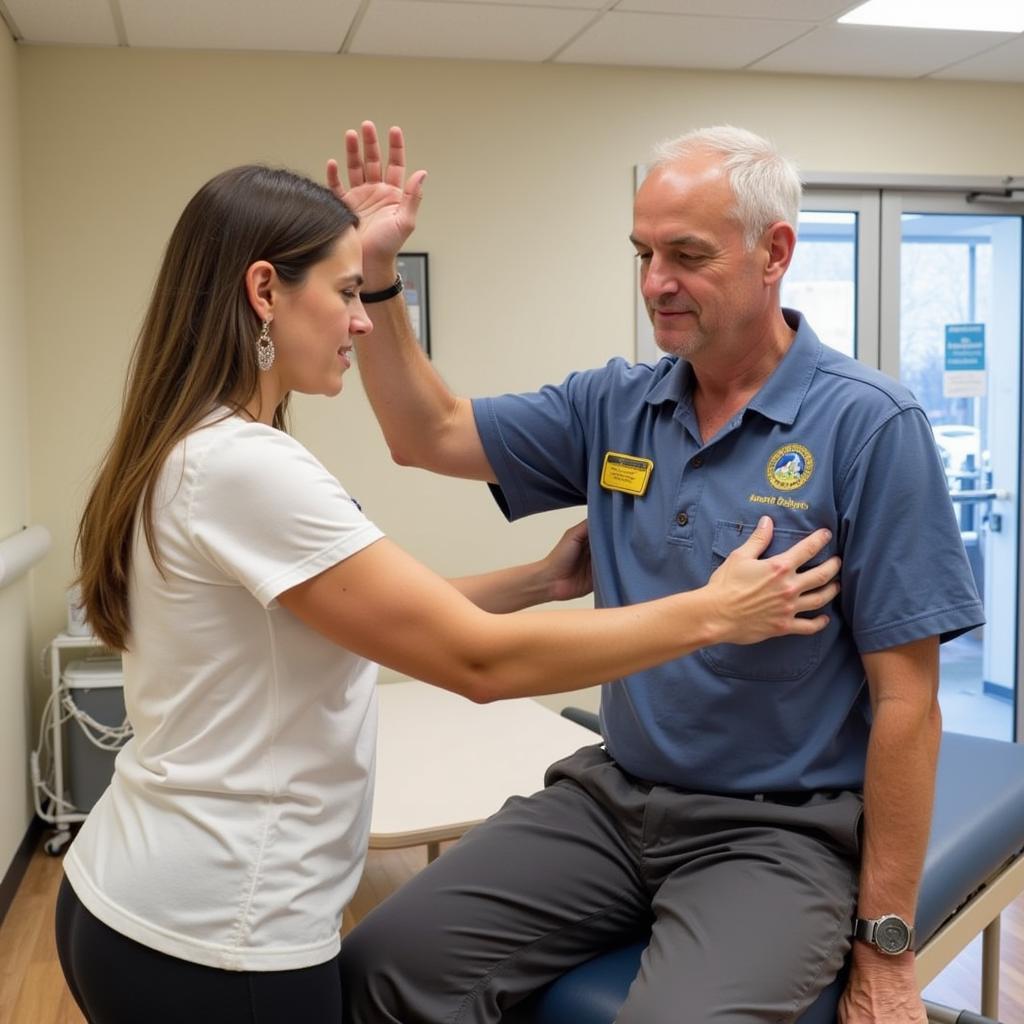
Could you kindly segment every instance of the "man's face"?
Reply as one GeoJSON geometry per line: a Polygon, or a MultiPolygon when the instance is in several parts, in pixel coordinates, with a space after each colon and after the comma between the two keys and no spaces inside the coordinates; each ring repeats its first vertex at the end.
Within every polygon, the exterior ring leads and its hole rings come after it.
{"type": "Polygon", "coordinates": [[[651,172],[636,195],[632,239],[641,263],[641,287],[658,346],[666,352],[689,359],[707,352],[719,351],[744,337],[744,329],[759,321],[769,307],[770,291],[763,274],[767,253],[759,243],[750,253],[745,249],[742,224],[731,214],[736,203],[726,173],[717,154],[698,154],[651,172]]]}

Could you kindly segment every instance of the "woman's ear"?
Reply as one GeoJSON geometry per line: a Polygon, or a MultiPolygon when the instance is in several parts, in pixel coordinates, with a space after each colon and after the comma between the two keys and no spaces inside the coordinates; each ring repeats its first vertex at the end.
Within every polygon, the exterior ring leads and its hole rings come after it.
{"type": "Polygon", "coordinates": [[[272,320],[276,296],[277,274],[272,264],[264,260],[254,262],[248,268],[245,275],[245,283],[248,300],[254,311],[261,321],[272,320]]]}

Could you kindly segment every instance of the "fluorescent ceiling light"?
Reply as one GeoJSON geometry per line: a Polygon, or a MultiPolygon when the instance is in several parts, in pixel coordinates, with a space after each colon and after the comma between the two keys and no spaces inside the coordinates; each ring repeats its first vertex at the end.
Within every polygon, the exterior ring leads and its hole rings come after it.
{"type": "Polygon", "coordinates": [[[838,19],[840,23],[899,27],[1024,33],[1024,2],[1020,0],[869,0],[838,19]]]}

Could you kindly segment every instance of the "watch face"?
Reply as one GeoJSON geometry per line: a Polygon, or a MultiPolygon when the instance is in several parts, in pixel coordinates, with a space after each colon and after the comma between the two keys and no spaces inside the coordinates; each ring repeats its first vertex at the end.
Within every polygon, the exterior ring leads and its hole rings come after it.
{"type": "Polygon", "coordinates": [[[886,953],[895,954],[901,953],[909,948],[910,933],[907,924],[895,915],[879,920],[875,935],[875,941],[880,949],[886,953]]]}

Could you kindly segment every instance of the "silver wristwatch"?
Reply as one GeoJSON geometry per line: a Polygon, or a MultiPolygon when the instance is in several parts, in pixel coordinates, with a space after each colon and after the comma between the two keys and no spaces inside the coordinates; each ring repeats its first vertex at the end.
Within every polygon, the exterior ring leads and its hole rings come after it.
{"type": "Polygon", "coordinates": [[[914,939],[914,928],[897,915],[891,914],[872,920],[857,918],[854,925],[854,937],[871,945],[884,954],[895,956],[904,953],[912,947],[914,939]]]}

